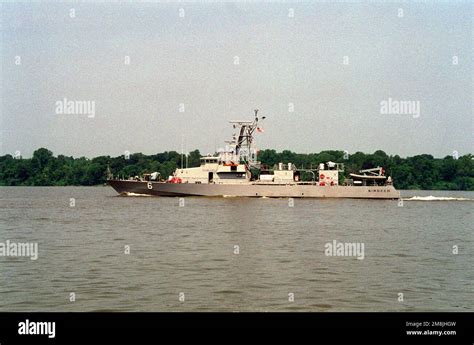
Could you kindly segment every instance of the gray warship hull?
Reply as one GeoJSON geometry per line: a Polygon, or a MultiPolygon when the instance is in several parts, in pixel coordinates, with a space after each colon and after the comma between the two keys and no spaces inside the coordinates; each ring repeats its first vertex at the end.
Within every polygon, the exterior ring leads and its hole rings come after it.
{"type": "Polygon", "coordinates": [[[400,193],[392,185],[376,186],[320,186],[316,184],[284,184],[268,183],[219,184],[175,183],[158,182],[148,181],[122,180],[108,180],[108,183],[120,194],[138,194],[173,197],[188,196],[224,197],[228,196],[241,197],[260,197],[283,198],[352,198],[375,199],[400,199],[400,193]]]}
{"type": "Polygon", "coordinates": [[[161,173],[157,171],[127,179],[116,179],[108,170],[108,183],[120,194],[137,194],[178,197],[184,196],[231,197],[305,198],[349,198],[372,199],[400,199],[400,192],[395,189],[390,176],[385,176],[383,167],[379,167],[360,170],[358,174],[351,174],[352,179],[347,179],[343,185],[339,185],[339,175],[344,172],[343,164],[330,161],[323,163],[319,163],[317,169],[302,167],[298,169],[295,164],[279,162],[272,167],[263,164],[257,160],[258,151],[254,144],[254,132],[264,132],[259,123],[266,117],[258,117],[258,110],[255,110],[255,119],[251,121],[230,121],[235,131],[230,141],[226,141],[226,149],[221,149],[214,155],[201,156],[199,166],[183,167],[183,155],[181,161],[181,168],[177,168],[174,172],[166,181],[158,179],[161,173]],[[312,180],[303,182],[304,174],[312,174],[312,180]]]}

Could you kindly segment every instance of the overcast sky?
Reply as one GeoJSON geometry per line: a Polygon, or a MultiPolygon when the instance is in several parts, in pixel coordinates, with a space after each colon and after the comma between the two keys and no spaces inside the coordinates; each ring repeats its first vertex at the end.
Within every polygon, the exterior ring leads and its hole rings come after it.
{"type": "Polygon", "coordinates": [[[167,3],[2,3],[1,138],[0,154],[20,152],[28,158],[36,148],[45,147],[57,154],[92,157],[100,155],[120,155],[126,151],[150,154],[170,150],[180,151],[183,138],[188,151],[197,148],[203,153],[213,152],[234,134],[228,120],[252,119],[255,107],[267,118],[263,126],[265,132],[256,136],[259,149],[271,148],[305,153],[333,149],[371,153],[378,149],[403,156],[428,153],[440,158],[458,151],[460,155],[473,152],[473,85],[472,26],[473,6],[471,2],[385,3],[299,3],[295,2],[167,3]],[[58,114],[56,102],[66,100],[95,102],[94,117],[84,113],[58,114]],[[420,106],[418,114],[413,109],[401,114],[381,112],[381,102],[392,101],[412,101],[420,106]]]}

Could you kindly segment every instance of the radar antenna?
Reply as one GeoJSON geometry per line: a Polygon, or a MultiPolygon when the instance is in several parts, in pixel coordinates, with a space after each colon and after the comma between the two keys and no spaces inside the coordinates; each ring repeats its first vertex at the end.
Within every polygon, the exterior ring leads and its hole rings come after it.
{"type": "Polygon", "coordinates": [[[259,163],[257,160],[257,152],[253,145],[254,141],[253,135],[256,130],[259,130],[259,123],[265,119],[265,116],[259,120],[258,115],[259,109],[254,110],[255,117],[253,121],[230,121],[234,128],[238,129],[238,137],[228,143],[232,145],[232,159],[226,159],[226,164],[238,164],[242,161],[248,168],[251,166],[259,167],[259,163]]]}

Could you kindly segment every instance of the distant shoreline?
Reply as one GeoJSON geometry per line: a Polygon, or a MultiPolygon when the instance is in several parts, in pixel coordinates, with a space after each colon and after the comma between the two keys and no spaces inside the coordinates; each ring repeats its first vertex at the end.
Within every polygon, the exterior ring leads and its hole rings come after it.
{"type": "MultiPolygon", "coordinates": [[[[195,150],[183,155],[175,151],[168,151],[151,155],[125,152],[121,157],[100,156],[90,159],[85,157],[75,158],[62,155],[54,156],[52,152],[44,147],[33,152],[33,157],[25,159],[18,153],[14,156],[8,154],[0,157],[0,186],[102,186],[107,180],[107,170],[116,177],[127,178],[157,171],[164,180],[181,166],[195,167],[200,165],[201,152],[195,150]]],[[[371,154],[359,152],[351,153],[344,151],[330,150],[317,153],[302,154],[286,150],[279,152],[269,149],[259,151],[258,158],[261,163],[271,168],[280,162],[286,163],[291,162],[296,168],[314,169],[322,162],[332,161],[344,164],[344,171],[340,176],[340,182],[349,177],[349,173],[368,168],[384,167],[386,176],[391,176],[397,189],[402,190],[468,191],[474,191],[474,154],[468,154],[458,157],[458,153],[442,158],[435,158],[431,155],[424,154],[403,158],[397,155],[387,155],[384,151],[378,150],[371,154]]],[[[303,173],[302,180],[311,180],[312,175],[303,173]]]]}

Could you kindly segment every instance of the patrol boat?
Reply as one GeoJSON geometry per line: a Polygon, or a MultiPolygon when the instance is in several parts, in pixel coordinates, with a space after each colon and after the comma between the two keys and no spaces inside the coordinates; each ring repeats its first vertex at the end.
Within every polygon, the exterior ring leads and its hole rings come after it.
{"type": "Polygon", "coordinates": [[[119,194],[141,194],[161,196],[204,196],[223,197],[227,196],[240,197],[310,198],[353,198],[376,199],[400,199],[400,192],[395,189],[390,176],[386,176],[383,167],[362,170],[357,173],[350,174],[351,179],[345,179],[343,183],[339,184],[339,174],[345,170],[342,163],[330,162],[320,163],[317,169],[299,169],[290,162],[285,164],[281,162],[272,167],[262,165],[257,159],[257,151],[254,145],[254,133],[263,131],[259,125],[266,117],[259,118],[256,109],[254,121],[229,121],[237,132],[227,144],[226,148],[221,150],[214,156],[209,155],[201,158],[199,167],[186,168],[180,167],[165,181],[159,179],[159,173],[155,172],[138,177],[122,179],[109,176],[107,181],[119,194]],[[313,176],[310,181],[302,181],[302,174],[313,176]]]}

